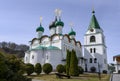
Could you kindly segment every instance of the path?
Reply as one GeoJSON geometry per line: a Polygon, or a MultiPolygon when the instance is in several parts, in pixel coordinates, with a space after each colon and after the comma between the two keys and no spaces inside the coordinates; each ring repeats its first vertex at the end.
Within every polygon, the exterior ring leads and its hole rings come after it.
{"type": "Polygon", "coordinates": [[[120,74],[113,74],[113,76],[112,81],[120,81],[120,74]]]}
{"type": "Polygon", "coordinates": [[[43,80],[32,79],[32,81],[41,81],[43,80]]]}

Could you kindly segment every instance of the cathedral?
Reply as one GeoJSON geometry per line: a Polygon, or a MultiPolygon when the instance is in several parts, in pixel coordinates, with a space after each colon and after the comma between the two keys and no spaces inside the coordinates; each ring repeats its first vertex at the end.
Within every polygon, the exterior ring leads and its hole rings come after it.
{"type": "Polygon", "coordinates": [[[81,42],[75,39],[76,35],[76,33],[72,27],[71,30],[71,31],[66,34],[63,34],[63,31],[64,23],[61,18],[60,16],[61,12],[60,10],[56,10],[56,15],[54,21],[50,23],[49,27],[50,35],[43,35],[44,31],[44,27],[43,27],[41,22],[40,21],[40,26],[36,28],[37,36],[37,37],[32,39],[30,42],[30,48],[29,50],[25,52],[24,61],[26,63],[30,63],[34,65],[37,63],[39,63],[42,65],[46,63],[50,63],[55,71],[57,65],[60,64],[61,64],[65,65],[66,61],[66,58],[67,50],[75,50],[77,58],[78,58],[78,66],[79,66],[83,67],[84,71],[92,72],[91,71],[93,67],[96,73],[97,72],[99,71],[102,72],[103,70],[107,70],[107,55],[105,41],[105,37],[103,33],[103,31],[98,22],[95,16],[95,12],[93,10],[92,15],[92,16],[89,27],[88,27],[87,31],[84,36],[84,45],[81,45],[81,42]]]}

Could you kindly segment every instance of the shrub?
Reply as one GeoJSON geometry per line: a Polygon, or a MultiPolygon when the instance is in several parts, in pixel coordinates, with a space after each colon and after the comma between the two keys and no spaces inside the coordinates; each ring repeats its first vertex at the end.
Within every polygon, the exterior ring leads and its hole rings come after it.
{"type": "Polygon", "coordinates": [[[103,70],[103,74],[107,74],[107,70],[103,70]]]}
{"type": "Polygon", "coordinates": [[[118,70],[118,74],[120,74],[120,70],[118,70]]]}
{"type": "Polygon", "coordinates": [[[96,72],[96,68],[94,67],[92,67],[90,68],[91,72],[96,72]]]}
{"type": "Polygon", "coordinates": [[[78,68],[79,74],[83,74],[84,73],[84,69],[80,66],[78,66],[78,68]]]}
{"type": "Polygon", "coordinates": [[[64,66],[62,64],[58,64],[60,65],[57,65],[56,69],[58,73],[63,73],[65,70],[64,66]]]}
{"type": "Polygon", "coordinates": [[[34,71],[34,66],[33,65],[28,63],[29,64],[26,64],[25,68],[27,75],[31,75],[34,71]]]}
{"type": "Polygon", "coordinates": [[[43,65],[43,72],[47,74],[50,74],[48,73],[52,72],[53,69],[51,64],[47,63],[43,65]]]}
{"type": "Polygon", "coordinates": [[[37,63],[34,68],[35,74],[36,72],[38,76],[41,72],[42,70],[41,64],[39,63],[37,63]]]}

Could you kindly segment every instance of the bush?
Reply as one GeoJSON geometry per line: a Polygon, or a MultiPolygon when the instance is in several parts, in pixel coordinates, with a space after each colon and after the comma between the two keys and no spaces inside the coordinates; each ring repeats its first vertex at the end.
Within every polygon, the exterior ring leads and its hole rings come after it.
{"type": "Polygon", "coordinates": [[[78,66],[78,68],[79,74],[83,74],[84,73],[84,69],[80,66],[78,66]]]}
{"type": "Polygon", "coordinates": [[[107,74],[107,70],[103,70],[103,74],[107,74]]]}
{"type": "Polygon", "coordinates": [[[76,54],[77,53],[73,50],[72,49],[70,61],[70,65],[69,74],[72,76],[79,76],[78,67],[78,60],[76,54]]]}
{"type": "Polygon", "coordinates": [[[120,74],[120,70],[118,70],[118,74],[120,74]]]}
{"type": "Polygon", "coordinates": [[[35,74],[36,72],[38,76],[41,72],[42,70],[41,64],[39,63],[37,63],[34,68],[35,74]]]}
{"type": "Polygon", "coordinates": [[[94,67],[92,67],[90,68],[91,72],[96,72],[96,68],[94,67]]]}
{"type": "Polygon", "coordinates": [[[48,73],[52,72],[53,69],[51,64],[47,63],[43,65],[43,72],[47,74],[50,74],[48,73]]]}
{"type": "Polygon", "coordinates": [[[65,70],[64,66],[62,64],[58,64],[60,65],[57,65],[56,69],[58,73],[63,73],[65,70]]]}
{"type": "Polygon", "coordinates": [[[26,64],[25,68],[27,75],[31,75],[34,71],[34,66],[33,65],[28,63],[29,64],[26,64]]]}

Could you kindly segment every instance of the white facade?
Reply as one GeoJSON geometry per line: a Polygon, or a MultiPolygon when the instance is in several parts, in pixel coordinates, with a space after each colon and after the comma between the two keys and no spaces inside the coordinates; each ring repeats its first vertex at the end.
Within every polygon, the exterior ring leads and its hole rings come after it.
{"type": "Polygon", "coordinates": [[[103,33],[103,30],[100,28],[98,23],[96,19],[94,14],[93,14],[89,28],[85,34],[84,37],[84,56],[87,60],[86,59],[86,64],[85,64],[87,69],[86,70],[90,72],[91,72],[91,68],[95,67],[94,68],[96,69],[95,72],[103,72],[103,70],[104,70],[108,71],[107,60],[107,55],[105,41],[105,37],[103,33]]]}
{"type": "MultiPolygon", "coordinates": [[[[88,29],[84,36],[84,43],[83,48],[80,42],[81,41],[76,41],[75,37],[76,33],[72,28],[69,34],[62,34],[62,31],[64,24],[62,21],[57,21],[57,19],[54,19],[56,20],[52,22],[49,27],[50,31],[50,36],[46,35],[42,35],[44,32],[44,28],[43,30],[42,26],[37,28],[38,37],[37,38],[33,38],[30,45],[30,49],[25,53],[24,62],[26,63],[30,63],[35,65],[37,63],[43,64],[42,65],[46,63],[50,63],[53,67],[54,71],[55,70],[57,65],[59,64],[63,64],[64,66],[66,59],[67,49],[71,51],[71,50],[75,50],[76,52],[77,57],[79,61],[78,64],[80,66],[82,66],[85,71],[91,71],[91,67],[95,67],[96,68],[96,72],[105,70],[109,69],[107,67],[107,55],[105,41],[105,37],[102,29],[98,27],[98,28],[95,27],[88,29]],[[84,50],[84,55],[83,57],[82,47],[84,50]],[[99,65],[100,67],[100,68],[98,67],[99,65]],[[86,63],[85,61],[86,59],[86,63]]],[[[94,26],[94,23],[91,24],[94,26]]],[[[93,14],[93,18],[95,18],[94,16],[93,14]]],[[[95,19],[92,20],[95,21],[95,19]]]]}

